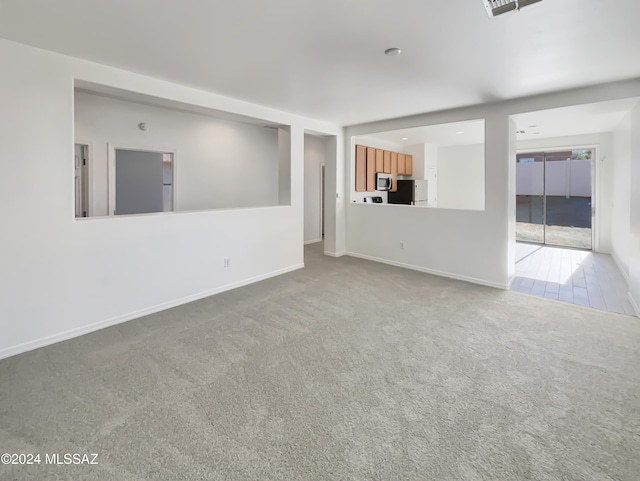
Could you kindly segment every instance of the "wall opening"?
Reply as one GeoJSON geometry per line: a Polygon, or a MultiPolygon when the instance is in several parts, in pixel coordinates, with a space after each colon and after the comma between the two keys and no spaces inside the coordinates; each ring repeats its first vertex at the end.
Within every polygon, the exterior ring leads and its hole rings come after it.
{"type": "Polygon", "coordinates": [[[77,82],[74,94],[74,122],[76,143],[82,143],[92,150],[91,168],[85,171],[75,168],[77,197],[93,207],[84,209],[76,201],[76,217],[96,217],[145,213],[189,211],[291,205],[291,139],[288,126],[139,94],[81,82],[77,82]],[[128,179],[131,189],[154,197],[153,205],[116,209],[118,189],[127,185],[128,179]],[[80,189],[84,182],[93,189],[80,189]],[[136,182],[126,176],[137,176],[136,182]]]}
{"type": "Polygon", "coordinates": [[[354,181],[351,186],[351,202],[362,202],[376,204],[401,204],[422,207],[467,210],[485,210],[485,136],[484,119],[475,120],[411,128],[356,136],[352,138],[351,169],[354,181]],[[389,178],[389,184],[384,183],[389,178]]]}
{"type": "Polygon", "coordinates": [[[304,240],[306,244],[318,242],[324,240],[326,191],[325,168],[327,161],[327,154],[331,147],[329,141],[335,137],[306,132],[304,138],[304,230],[304,240]]]}

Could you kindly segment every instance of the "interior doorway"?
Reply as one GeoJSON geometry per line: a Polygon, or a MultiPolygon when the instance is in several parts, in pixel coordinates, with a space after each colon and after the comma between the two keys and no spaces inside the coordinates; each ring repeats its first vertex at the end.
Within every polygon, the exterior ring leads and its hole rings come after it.
{"type": "Polygon", "coordinates": [[[322,243],[325,235],[326,203],[325,191],[326,187],[325,167],[327,163],[327,148],[328,136],[305,132],[304,139],[304,244],[322,243]]]}
{"type": "Polygon", "coordinates": [[[595,156],[595,147],[587,147],[562,150],[525,152],[516,154],[516,240],[522,242],[567,247],[588,250],[593,250],[594,203],[593,184],[593,160],[595,156]]]}

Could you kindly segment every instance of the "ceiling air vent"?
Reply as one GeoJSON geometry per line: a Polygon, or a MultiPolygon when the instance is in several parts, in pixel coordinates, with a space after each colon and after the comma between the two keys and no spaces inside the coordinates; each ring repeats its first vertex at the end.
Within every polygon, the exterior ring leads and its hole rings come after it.
{"type": "Polygon", "coordinates": [[[486,9],[489,16],[492,17],[515,10],[519,10],[521,8],[540,1],[542,0],[483,0],[486,9]]]}

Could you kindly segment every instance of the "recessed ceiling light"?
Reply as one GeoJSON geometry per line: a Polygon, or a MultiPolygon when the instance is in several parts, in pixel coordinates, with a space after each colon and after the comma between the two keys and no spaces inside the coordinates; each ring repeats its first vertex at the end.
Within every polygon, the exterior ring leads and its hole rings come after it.
{"type": "Polygon", "coordinates": [[[539,132],[533,132],[533,134],[537,134],[536,135],[541,133],[539,132]]]}
{"type": "Polygon", "coordinates": [[[532,128],[534,128],[538,126],[536,125],[530,125],[527,127],[532,128]]]}
{"type": "Polygon", "coordinates": [[[404,141],[408,140],[408,137],[403,137],[402,140],[406,140],[404,141]]]}
{"type": "Polygon", "coordinates": [[[459,135],[459,134],[463,134],[465,132],[463,131],[456,131],[455,133],[459,135]]]}
{"type": "Polygon", "coordinates": [[[392,48],[388,48],[384,53],[388,56],[397,56],[402,53],[400,48],[394,48],[396,47],[392,48]]]}

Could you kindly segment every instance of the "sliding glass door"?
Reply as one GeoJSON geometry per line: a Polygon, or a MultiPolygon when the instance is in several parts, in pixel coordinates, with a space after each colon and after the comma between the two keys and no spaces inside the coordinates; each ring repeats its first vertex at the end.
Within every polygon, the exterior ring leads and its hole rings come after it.
{"type": "Polygon", "coordinates": [[[544,153],[540,152],[517,154],[516,179],[516,219],[517,223],[516,234],[516,240],[544,244],[545,240],[545,227],[544,209],[545,186],[544,163],[544,153]]]}
{"type": "Polygon", "coordinates": [[[531,152],[517,154],[516,176],[517,180],[516,240],[520,241],[587,249],[592,249],[592,163],[593,149],[574,149],[554,152],[531,152]]]}

